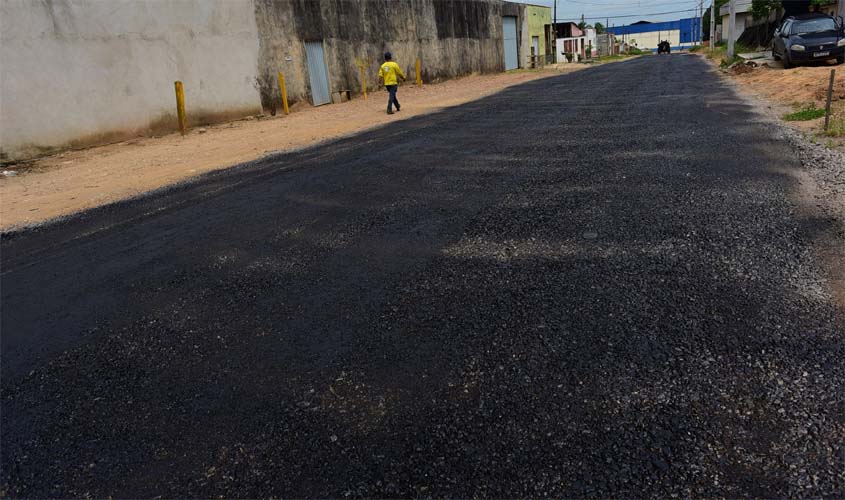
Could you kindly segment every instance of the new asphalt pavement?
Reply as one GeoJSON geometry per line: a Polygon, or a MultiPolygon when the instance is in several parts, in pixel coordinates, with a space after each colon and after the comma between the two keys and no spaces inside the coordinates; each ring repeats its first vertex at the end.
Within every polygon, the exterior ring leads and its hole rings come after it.
{"type": "Polygon", "coordinates": [[[811,250],[812,235],[834,223],[801,208],[795,198],[799,161],[701,58],[675,55],[645,57],[527,83],[472,103],[394,124],[340,140],[242,165],[143,198],[97,209],[42,227],[2,236],[2,393],[2,489],[3,496],[24,497],[346,497],[490,497],[845,496],[845,333],[822,266],[811,250]]]}

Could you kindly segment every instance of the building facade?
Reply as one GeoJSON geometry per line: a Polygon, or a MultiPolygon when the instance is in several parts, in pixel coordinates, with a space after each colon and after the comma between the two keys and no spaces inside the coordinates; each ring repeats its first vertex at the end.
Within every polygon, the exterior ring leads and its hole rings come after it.
{"type": "Polygon", "coordinates": [[[658,44],[662,41],[668,41],[674,50],[692,47],[700,42],[701,17],[695,17],[673,21],[652,23],[644,21],[625,26],[612,27],[607,29],[608,33],[612,33],[622,44],[644,50],[656,51],[658,44]]]}
{"type": "Polygon", "coordinates": [[[523,67],[531,67],[552,62],[548,56],[553,54],[553,47],[550,46],[549,39],[550,27],[552,23],[552,16],[550,7],[533,5],[527,4],[524,8],[523,16],[524,20],[523,27],[525,35],[522,37],[523,45],[523,67]],[[532,55],[536,58],[532,60],[532,55]]]}
{"type": "Polygon", "coordinates": [[[549,9],[497,0],[146,0],[124,1],[80,0],[1,0],[0,5],[0,101],[3,105],[0,127],[0,159],[21,159],[67,148],[114,142],[139,135],[161,134],[176,129],[174,81],[183,81],[189,125],[212,123],[259,113],[274,114],[282,107],[278,73],[284,73],[289,101],[318,105],[338,100],[340,89],[360,93],[365,85],[373,89],[384,52],[389,50],[413,81],[416,59],[420,59],[423,81],[431,82],[469,74],[499,72],[506,68],[506,54],[513,52],[515,67],[526,67],[533,37],[539,35],[539,50],[543,50],[543,24],[549,9]],[[504,30],[514,28],[509,40],[504,30]]]}

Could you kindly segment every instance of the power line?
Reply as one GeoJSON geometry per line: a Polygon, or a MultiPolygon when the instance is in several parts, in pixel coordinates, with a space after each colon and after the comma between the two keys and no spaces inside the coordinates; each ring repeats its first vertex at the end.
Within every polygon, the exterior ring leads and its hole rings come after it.
{"type": "Polygon", "coordinates": [[[653,7],[665,5],[683,5],[691,3],[691,0],[681,1],[650,3],[643,5],[640,1],[635,4],[629,3],[615,3],[617,4],[605,3],[590,2],[571,0],[567,0],[568,3],[573,3],[577,4],[601,7],[627,7],[631,8],[648,7],[653,7]]]}
{"type": "MultiPolygon", "coordinates": [[[[685,9],[683,10],[671,11],[655,13],[636,14],[626,15],[609,16],[587,17],[583,19],[588,20],[616,19],[621,18],[642,17],[664,15],[669,14],[690,12],[694,12],[698,9],[685,9]]],[[[559,20],[557,22],[579,22],[580,18],[579,19],[559,20]]]]}

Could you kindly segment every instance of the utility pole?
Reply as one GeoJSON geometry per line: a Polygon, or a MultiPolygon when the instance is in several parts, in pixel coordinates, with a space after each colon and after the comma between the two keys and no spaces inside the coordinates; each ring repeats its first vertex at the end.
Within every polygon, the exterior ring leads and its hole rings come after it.
{"type": "Polygon", "coordinates": [[[703,12],[704,8],[703,4],[703,0],[699,0],[699,11],[698,28],[699,46],[703,44],[703,12]]]}
{"type": "Polygon", "coordinates": [[[558,58],[557,54],[558,52],[556,44],[557,36],[556,28],[557,20],[557,6],[558,0],[554,0],[554,9],[552,31],[552,39],[551,41],[553,49],[552,52],[554,56],[553,60],[556,64],[558,58]]]}
{"type": "Polygon", "coordinates": [[[716,18],[715,20],[716,12],[716,7],[715,0],[711,0],[711,8],[710,31],[710,49],[712,52],[715,48],[715,34],[716,18]]]}
{"type": "Polygon", "coordinates": [[[727,55],[730,60],[734,57],[734,40],[736,16],[735,0],[729,0],[729,14],[728,37],[728,42],[727,55]]]}

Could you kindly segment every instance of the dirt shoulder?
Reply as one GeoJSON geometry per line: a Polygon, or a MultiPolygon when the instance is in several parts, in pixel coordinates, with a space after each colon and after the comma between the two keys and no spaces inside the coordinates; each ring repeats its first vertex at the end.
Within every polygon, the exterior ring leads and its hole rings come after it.
{"type": "Polygon", "coordinates": [[[589,66],[572,64],[542,71],[519,71],[492,75],[470,76],[420,88],[406,84],[401,88],[398,95],[403,111],[392,116],[385,113],[386,96],[384,92],[371,92],[368,99],[356,98],[349,102],[315,108],[305,105],[296,107],[289,116],[249,117],[243,120],[191,130],[185,137],[175,134],[154,138],[143,137],[110,145],[63,153],[7,168],[16,172],[16,176],[0,176],[0,230],[7,230],[41,223],[45,221],[134,196],[205,173],[256,159],[271,153],[293,149],[475,100],[510,86],[536,79],[584,69],[589,66]]]}

